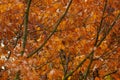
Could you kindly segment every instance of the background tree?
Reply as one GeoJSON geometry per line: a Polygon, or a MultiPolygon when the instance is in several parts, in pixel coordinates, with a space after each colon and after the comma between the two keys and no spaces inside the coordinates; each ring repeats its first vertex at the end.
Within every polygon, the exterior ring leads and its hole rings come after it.
{"type": "Polygon", "coordinates": [[[113,80],[111,79],[120,80],[120,62],[120,58],[119,60],[120,54],[120,26],[119,28],[120,22],[120,1],[118,0],[60,0],[9,0],[11,1],[5,0],[1,0],[0,3],[0,45],[0,79],[3,80],[9,79],[12,80],[34,80],[32,79],[39,80],[67,80],[67,79],[72,80],[88,80],[86,79],[95,80],[113,80]],[[23,55],[21,57],[21,50],[23,55]]]}

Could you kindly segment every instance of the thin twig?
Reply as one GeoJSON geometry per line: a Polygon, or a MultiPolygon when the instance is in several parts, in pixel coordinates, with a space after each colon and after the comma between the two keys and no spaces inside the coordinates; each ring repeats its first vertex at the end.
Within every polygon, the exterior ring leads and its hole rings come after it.
{"type": "MultiPolygon", "coordinates": [[[[103,41],[104,41],[106,37],[109,33],[115,24],[116,22],[119,18],[120,14],[118,14],[118,15],[115,19],[110,27],[107,32],[105,36],[103,36],[103,37],[98,44],[97,46],[97,44],[94,46],[99,47],[100,46],[103,41]]],[[[94,61],[93,58],[94,54],[93,56],[94,52],[91,56],[89,65],[88,66],[87,70],[84,77],[84,80],[86,80],[89,73],[89,71],[93,61],[94,61]]],[[[99,35],[98,36],[99,38],[99,35]]]]}
{"type": "Polygon", "coordinates": [[[21,70],[17,71],[15,76],[14,80],[20,80],[20,71],[21,70]]]}
{"type": "MultiPolygon", "coordinates": [[[[93,54],[94,54],[94,48],[89,55],[82,60],[76,68],[77,69],[73,70],[66,75],[63,79],[63,80],[67,80],[67,78],[73,74],[79,67],[81,67],[84,62],[93,54]]],[[[119,18],[120,16],[120,12],[115,19],[107,32],[108,35],[109,33],[114,26],[116,22],[119,18]]],[[[96,46],[96,48],[99,47],[106,37],[107,35],[101,39],[99,43],[97,42],[94,46],[96,46]],[[98,46],[97,44],[98,43],[98,46]]],[[[99,37],[99,35],[96,36],[99,37]]],[[[96,40],[98,40],[97,38],[96,40]]],[[[92,62],[91,63],[92,65],[92,62]]]]}
{"type": "Polygon", "coordinates": [[[71,76],[75,71],[79,69],[79,67],[81,67],[84,62],[90,57],[90,55],[94,53],[94,50],[92,50],[90,54],[83,59],[75,69],[75,70],[70,71],[63,79],[63,80],[67,80],[69,76],[71,76]]]}
{"type": "Polygon", "coordinates": [[[114,52],[114,50],[115,52],[118,47],[114,47],[116,48],[112,48],[112,50],[108,50],[104,52],[103,53],[102,55],[96,58],[94,58],[94,62],[96,60],[103,59],[105,57],[110,56],[110,54],[114,52]]]}
{"type": "Polygon", "coordinates": [[[59,25],[67,13],[70,6],[72,2],[72,0],[70,0],[69,4],[68,4],[67,8],[64,13],[58,20],[55,24],[54,26],[53,24],[54,29],[53,30],[50,34],[42,44],[43,45],[41,45],[27,56],[27,58],[31,57],[33,55],[37,52],[41,50],[45,45],[47,42],[52,36],[56,31],[59,25]]]}
{"type": "Polygon", "coordinates": [[[19,39],[23,36],[22,27],[24,23],[25,13],[23,16],[22,23],[17,27],[19,28],[17,32],[15,32],[16,36],[15,38],[16,38],[14,42],[14,48],[15,48],[17,44],[19,39]]]}
{"type": "Polygon", "coordinates": [[[87,76],[89,75],[90,68],[92,64],[93,60],[93,56],[95,56],[93,54],[95,53],[91,54],[90,58],[90,62],[88,66],[84,76],[84,80],[87,80],[87,76]]]}
{"type": "Polygon", "coordinates": [[[58,55],[57,54],[54,58],[50,59],[48,60],[50,61],[47,61],[41,65],[35,67],[35,69],[40,69],[49,63],[53,61],[60,56],[58,55]]]}
{"type": "Polygon", "coordinates": [[[68,71],[68,66],[69,60],[69,56],[67,56],[63,50],[60,50],[60,58],[63,69],[64,73],[64,77],[67,75],[68,71]]]}
{"type": "Polygon", "coordinates": [[[105,34],[97,45],[98,46],[103,42],[112,29],[117,21],[120,17],[120,12],[114,20],[110,27],[106,33],[106,36],[105,34]]]}
{"type": "Polygon", "coordinates": [[[119,70],[115,70],[113,71],[108,73],[103,76],[103,78],[109,75],[114,74],[119,70]]]}
{"type": "Polygon", "coordinates": [[[98,27],[97,32],[96,40],[94,45],[97,45],[98,41],[98,40],[102,26],[104,19],[105,19],[104,16],[107,5],[107,0],[105,0],[104,9],[103,10],[102,17],[100,22],[100,26],[98,27]]]}

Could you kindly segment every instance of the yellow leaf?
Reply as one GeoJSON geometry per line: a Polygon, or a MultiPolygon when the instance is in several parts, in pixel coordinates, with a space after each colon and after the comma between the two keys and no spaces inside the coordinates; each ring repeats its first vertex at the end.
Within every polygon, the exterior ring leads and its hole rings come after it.
{"type": "Polygon", "coordinates": [[[67,78],[69,79],[67,80],[71,80],[71,76],[67,78]]]}

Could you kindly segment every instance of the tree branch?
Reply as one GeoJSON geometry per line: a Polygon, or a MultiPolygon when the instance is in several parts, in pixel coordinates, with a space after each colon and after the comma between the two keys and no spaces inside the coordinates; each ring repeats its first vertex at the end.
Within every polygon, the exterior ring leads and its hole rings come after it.
{"type": "Polygon", "coordinates": [[[90,62],[88,66],[84,76],[84,80],[87,80],[87,76],[89,75],[90,68],[92,64],[93,60],[93,56],[95,56],[93,54],[95,53],[91,54],[90,58],[90,62]]]}
{"type": "Polygon", "coordinates": [[[115,18],[113,22],[110,26],[110,27],[106,33],[105,34],[97,45],[98,46],[104,41],[107,36],[114,26],[117,21],[120,17],[120,13],[119,12],[116,18],[115,18]]]}
{"type": "Polygon", "coordinates": [[[96,40],[94,45],[97,45],[98,40],[102,26],[104,20],[104,16],[107,5],[107,1],[109,0],[105,0],[104,9],[103,8],[102,18],[101,19],[99,28],[97,29],[97,33],[96,40]]]}
{"type": "Polygon", "coordinates": [[[104,75],[103,78],[109,75],[114,74],[118,72],[118,70],[113,70],[115,71],[112,71],[104,75]]]}
{"type": "Polygon", "coordinates": [[[27,32],[28,26],[28,19],[29,15],[30,5],[32,0],[28,0],[27,7],[25,14],[24,27],[23,37],[22,48],[21,55],[23,55],[25,50],[27,38],[27,36],[28,30],[27,32]]]}
{"type": "Polygon", "coordinates": [[[37,52],[41,50],[45,45],[47,42],[52,36],[56,31],[59,25],[67,13],[70,6],[73,0],[70,0],[68,5],[67,8],[63,14],[53,26],[54,28],[52,32],[50,34],[42,44],[43,45],[41,45],[27,56],[27,58],[31,57],[33,55],[37,52]]]}
{"type": "MultiPolygon", "coordinates": [[[[79,67],[81,67],[84,62],[92,55],[93,58],[94,50],[95,49],[93,49],[88,56],[83,59],[75,69],[76,70],[73,70],[66,75],[63,80],[67,80],[67,78],[73,74],[79,67]]],[[[95,46],[95,48],[99,47],[109,33],[114,26],[116,22],[119,18],[120,16],[120,12],[115,19],[107,32],[107,35],[101,39],[99,43],[98,42],[98,41],[97,42],[94,46],[95,46]],[[98,45],[96,44],[98,43],[98,45]]],[[[87,75],[88,75],[89,69],[91,68],[89,68],[91,65],[93,61],[93,59],[90,59],[90,64],[89,64],[87,69],[88,69],[86,73],[86,74],[87,75]]],[[[96,36],[99,37],[99,35],[96,36]]],[[[96,39],[97,41],[98,39],[96,39]]],[[[84,76],[86,77],[88,77],[86,76],[84,76]]]]}
{"type": "Polygon", "coordinates": [[[14,80],[20,80],[20,70],[16,72],[14,80]]]}

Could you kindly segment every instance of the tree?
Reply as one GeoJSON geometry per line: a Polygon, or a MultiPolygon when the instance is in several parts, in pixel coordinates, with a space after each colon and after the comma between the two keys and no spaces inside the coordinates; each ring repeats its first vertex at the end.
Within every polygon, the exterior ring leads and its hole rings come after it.
{"type": "Polygon", "coordinates": [[[120,47],[119,49],[120,44],[120,40],[119,36],[120,32],[119,30],[120,20],[120,9],[119,0],[98,0],[100,1],[92,0],[24,0],[0,0],[0,35],[1,33],[0,40],[1,45],[0,48],[0,79],[4,80],[8,79],[13,80],[34,80],[32,79],[39,80],[79,80],[89,80],[87,79],[94,80],[110,80],[114,79],[118,80],[120,79],[119,75],[120,75],[119,67],[120,47]]]}

